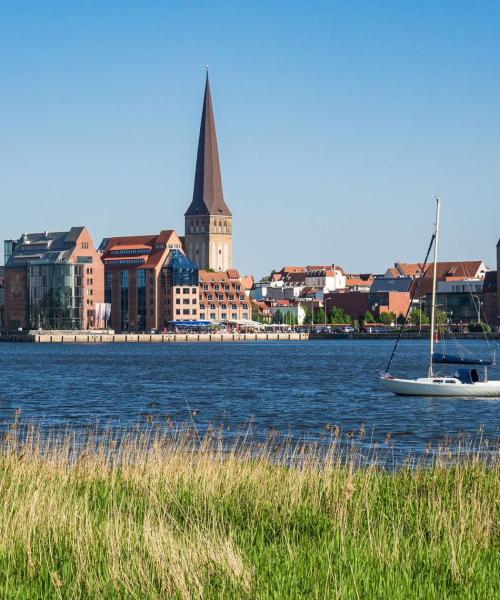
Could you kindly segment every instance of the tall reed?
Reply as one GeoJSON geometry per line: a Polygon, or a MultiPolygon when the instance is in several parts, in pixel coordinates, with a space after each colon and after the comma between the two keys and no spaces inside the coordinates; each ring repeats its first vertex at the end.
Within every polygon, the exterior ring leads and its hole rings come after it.
{"type": "Polygon", "coordinates": [[[258,444],[243,435],[228,446],[219,430],[212,430],[201,438],[193,428],[175,432],[152,426],[119,432],[97,428],[84,434],[70,429],[51,432],[16,421],[5,433],[0,444],[0,597],[7,598],[490,598],[500,597],[500,499],[499,448],[464,446],[454,453],[445,445],[425,464],[412,461],[396,470],[381,469],[375,455],[361,460],[356,443],[344,444],[337,430],[326,445],[307,445],[274,435],[258,444]]]}

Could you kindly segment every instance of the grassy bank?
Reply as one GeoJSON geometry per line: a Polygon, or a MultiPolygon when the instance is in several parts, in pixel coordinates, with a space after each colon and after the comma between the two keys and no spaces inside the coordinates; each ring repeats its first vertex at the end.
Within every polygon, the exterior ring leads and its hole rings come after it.
{"type": "Polygon", "coordinates": [[[90,439],[75,455],[73,434],[44,441],[33,429],[22,442],[17,426],[2,439],[0,450],[0,598],[281,598],[500,598],[499,524],[500,470],[497,455],[487,467],[473,450],[464,454],[457,465],[445,468],[438,459],[431,467],[404,468],[390,473],[369,464],[357,469],[340,451],[333,436],[328,454],[319,458],[317,451],[297,446],[278,447],[273,439],[257,448],[241,442],[229,453],[212,434],[200,442],[192,431],[172,437],[156,432],[133,432],[123,438],[90,439]]]}

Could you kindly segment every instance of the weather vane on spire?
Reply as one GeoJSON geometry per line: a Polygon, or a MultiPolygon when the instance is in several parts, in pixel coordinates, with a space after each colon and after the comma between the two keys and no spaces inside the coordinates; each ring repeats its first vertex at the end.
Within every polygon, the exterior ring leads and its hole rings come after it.
{"type": "Polygon", "coordinates": [[[205,65],[205,69],[208,75],[209,65],[210,64],[205,64],[204,67],[205,65]]]}

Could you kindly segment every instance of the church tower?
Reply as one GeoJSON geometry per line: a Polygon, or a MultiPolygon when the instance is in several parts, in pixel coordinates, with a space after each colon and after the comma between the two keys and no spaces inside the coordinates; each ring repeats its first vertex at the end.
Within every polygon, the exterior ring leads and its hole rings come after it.
{"type": "Polygon", "coordinates": [[[223,271],[232,268],[232,214],[224,201],[216,135],[209,80],[207,73],[198,146],[193,196],[191,203],[185,214],[185,250],[188,257],[202,270],[211,269],[215,271],[223,271]]]}

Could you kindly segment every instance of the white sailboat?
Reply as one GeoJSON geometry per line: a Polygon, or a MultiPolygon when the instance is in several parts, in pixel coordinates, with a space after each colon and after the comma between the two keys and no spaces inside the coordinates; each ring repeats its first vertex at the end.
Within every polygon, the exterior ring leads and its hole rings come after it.
{"type": "Polygon", "coordinates": [[[393,377],[388,371],[396,350],[397,344],[392,354],[387,370],[380,375],[380,384],[389,391],[398,395],[449,397],[500,397],[500,381],[488,381],[487,366],[493,364],[495,360],[486,360],[434,353],[434,338],[436,327],[436,280],[439,234],[440,199],[436,197],[436,218],[433,238],[434,252],[430,338],[430,353],[428,375],[417,379],[402,379],[393,377]],[[461,365],[453,376],[442,376],[434,372],[434,363],[461,365]],[[474,365],[484,367],[484,376],[481,381],[478,372],[474,365]]]}

